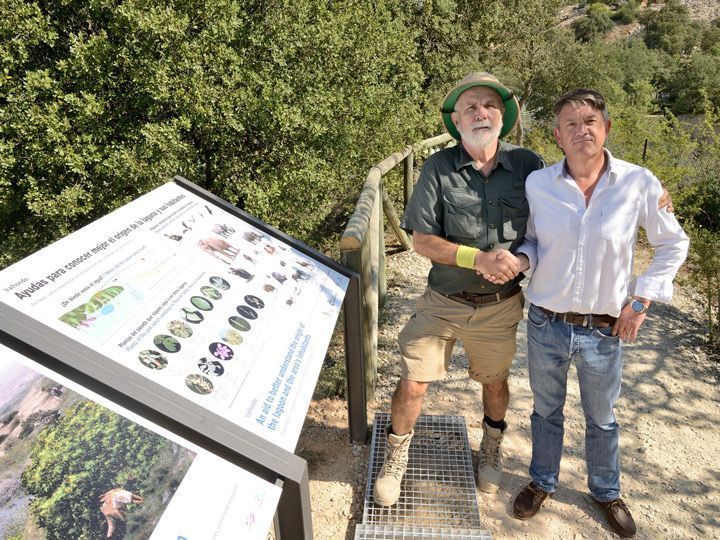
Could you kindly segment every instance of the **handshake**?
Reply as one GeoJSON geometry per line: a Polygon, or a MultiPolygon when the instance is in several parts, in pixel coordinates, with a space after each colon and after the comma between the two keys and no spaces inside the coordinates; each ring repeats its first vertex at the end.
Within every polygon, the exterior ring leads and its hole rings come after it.
{"type": "Polygon", "coordinates": [[[477,275],[481,275],[485,279],[494,284],[503,284],[513,279],[520,273],[529,268],[529,259],[523,254],[517,256],[506,250],[491,252],[485,252],[481,251],[476,254],[474,262],[474,269],[477,275]]]}

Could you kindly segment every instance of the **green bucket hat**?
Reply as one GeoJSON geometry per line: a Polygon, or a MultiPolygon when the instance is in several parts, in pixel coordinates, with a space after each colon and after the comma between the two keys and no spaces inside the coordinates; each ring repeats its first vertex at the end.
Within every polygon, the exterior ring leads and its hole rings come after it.
{"type": "Polygon", "coordinates": [[[461,136],[452,120],[451,115],[458,99],[463,92],[474,87],[483,86],[490,88],[497,92],[503,101],[505,108],[500,136],[503,137],[513,129],[519,120],[519,103],[513,92],[499,82],[497,78],[486,72],[473,72],[464,78],[451,89],[445,97],[440,108],[443,123],[447,130],[454,139],[460,140],[461,136]]]}

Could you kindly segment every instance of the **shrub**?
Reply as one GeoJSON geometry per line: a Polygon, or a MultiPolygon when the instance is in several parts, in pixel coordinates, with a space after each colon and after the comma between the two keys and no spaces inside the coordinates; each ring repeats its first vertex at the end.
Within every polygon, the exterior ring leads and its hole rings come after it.
{"type": "Polygon", "coordinates": [[[610,16],[610,11],[606,5],[596,2],[589,6],[584,17],[580,19],[573,24],[573,29],[578,40],[582,42],[587,42],[601,37],[613,27],[613,23],[610,16]]]}
{"type": "Polygon", "coordinates": [[[622,5],[612,17],[616,21],[623,24],[629,24],[637,20],[639,12],[639,0],[629,0],[624,4],[622,5]]]}

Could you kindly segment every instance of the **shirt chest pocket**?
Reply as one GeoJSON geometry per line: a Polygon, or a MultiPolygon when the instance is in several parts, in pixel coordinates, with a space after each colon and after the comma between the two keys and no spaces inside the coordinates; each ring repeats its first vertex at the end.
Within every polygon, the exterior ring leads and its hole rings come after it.
{"type": "Polygon", "coordinates": [[[525,235],[529,213],[529,204],[523,193],[511,193],[509,194],[501,194],[499,197],[501,217],[502,224],[500,241],[504,242],[509,242],[525,235]]]}
{"type": "Polygon", "coordinates": [[[482,215],[483,200],[479,193],[473,190],[464,188],[452,188],[443,191],[444,209],[444,226],[447,237],[453,239],[477,239],[484,226],[484,219],[482,215]]]}
{"type": "Polygon", "coordinates": [[[626,205],[609,205],[607,204],[602,207],[601,214],[600,235],[603,239],[616,242],[621,242],[630,240],[634,235],[637,229],[637,210],[626,205]]]}

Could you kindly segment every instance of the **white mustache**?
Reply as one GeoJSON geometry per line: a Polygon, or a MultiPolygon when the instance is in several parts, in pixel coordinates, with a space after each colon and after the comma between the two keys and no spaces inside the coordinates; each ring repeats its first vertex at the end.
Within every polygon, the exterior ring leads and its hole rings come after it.
{"type": "Polygon", "coordinates": [[[477,122],[479,123],[474,123],[472,126],[473,129],[482,128],[492,128],[492,124],[489,122],[477,122]]]}

